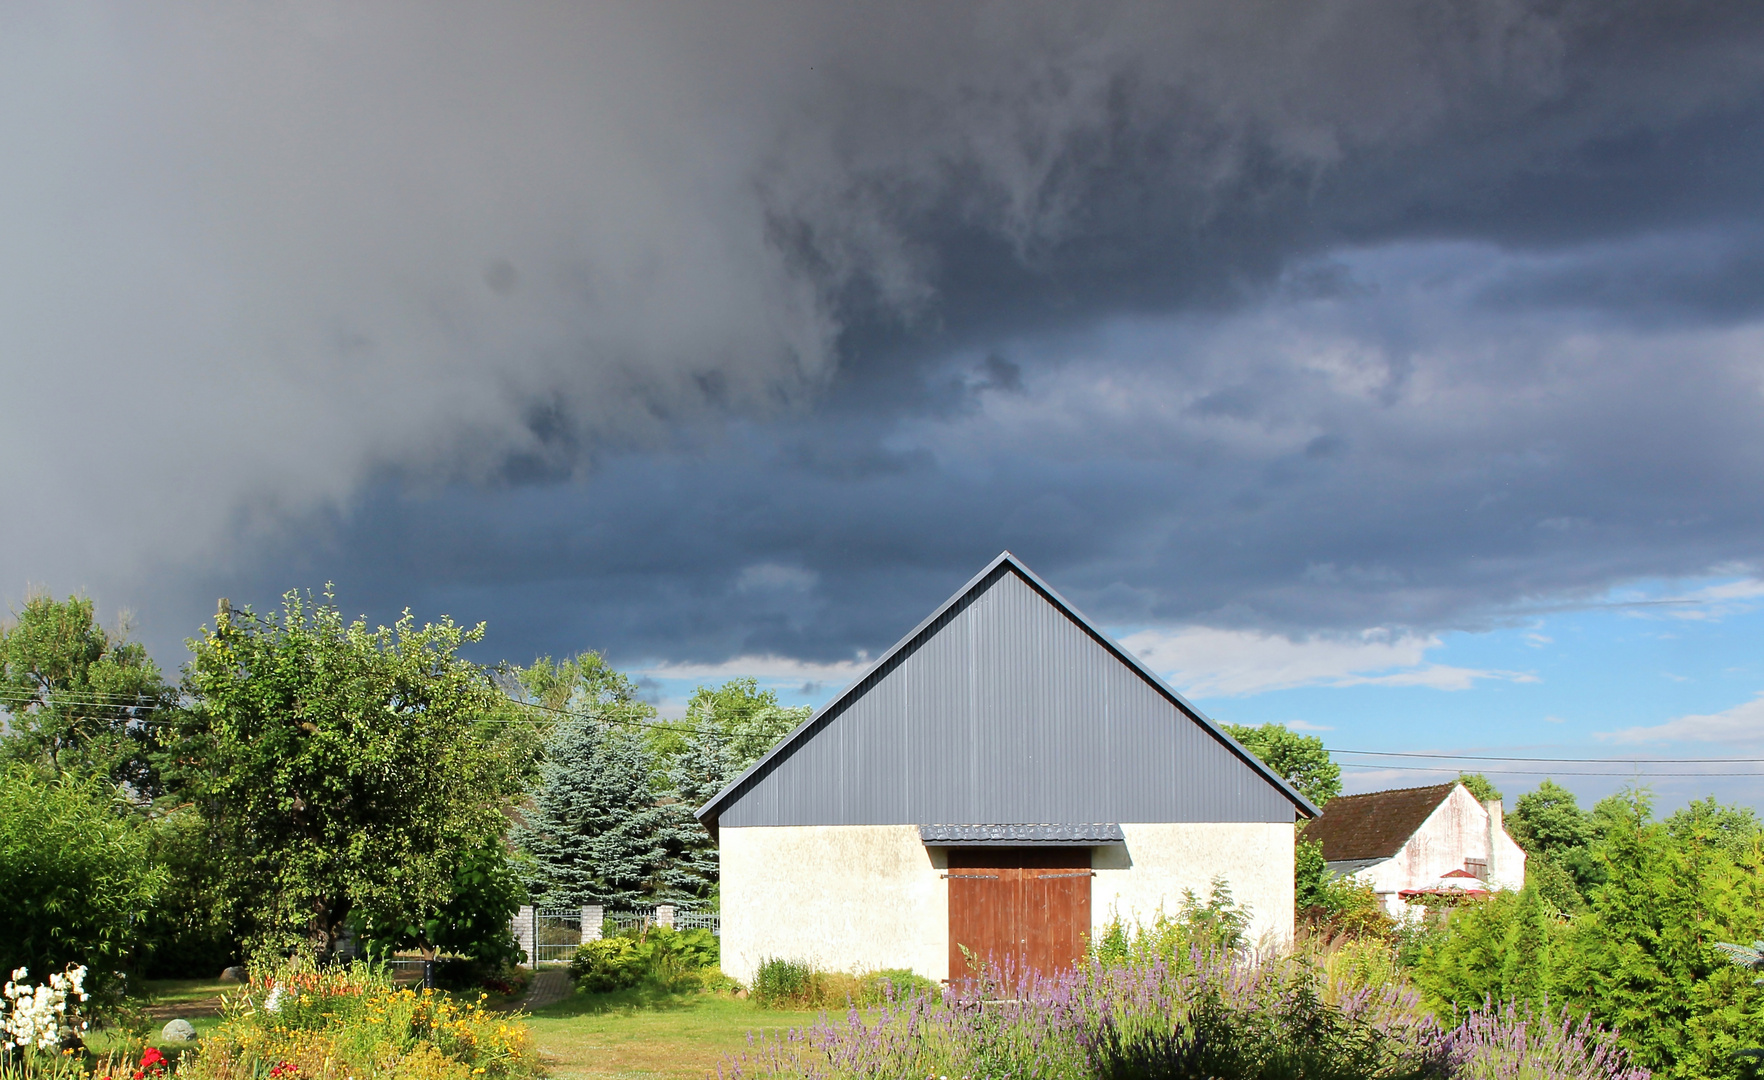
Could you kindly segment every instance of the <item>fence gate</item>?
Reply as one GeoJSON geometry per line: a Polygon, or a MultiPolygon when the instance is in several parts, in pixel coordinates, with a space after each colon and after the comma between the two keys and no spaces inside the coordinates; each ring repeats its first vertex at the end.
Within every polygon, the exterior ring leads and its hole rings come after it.
{"type": "Polygon", "coordinates": [[[533,944],[531,962],[535,964],[552,963],[567,963],[583,941],[583,913],[580,907],[567,908],[533,908],[532,940],[533,944]]]}

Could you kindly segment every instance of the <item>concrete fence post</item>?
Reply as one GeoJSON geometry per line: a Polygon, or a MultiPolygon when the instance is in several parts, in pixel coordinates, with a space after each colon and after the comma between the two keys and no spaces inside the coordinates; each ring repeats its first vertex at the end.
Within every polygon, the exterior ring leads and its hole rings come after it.
{"type": "Polygon", "coordinates": [[[675,913],[676,909],[674,905],[664,905],[656,906],[655,913],[656,925],[670,929],[674,929],[675,913]]]}
{"type": "Polygon", "coordinates": [[[603,932],[605,909],[603,905],[582,905],[581,910],[581,941],[585,943],[601,939],[603,932]]]}
{"type": "Polygon", "coordinates": [[[513,930],[518,945],[526,954],[528,967],[537,967],[537,956],[535,946],[535,935],[536,921],[533,907],[529,905],[522,905],[513,919],[513,930]]]}

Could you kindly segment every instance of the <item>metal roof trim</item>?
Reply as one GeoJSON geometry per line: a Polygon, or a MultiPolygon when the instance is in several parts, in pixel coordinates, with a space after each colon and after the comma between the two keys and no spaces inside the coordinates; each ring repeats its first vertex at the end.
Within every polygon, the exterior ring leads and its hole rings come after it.
{"type": "Polygon", "coordinates": [[[1315,818],[1322,812],[1250,751],[1243,746],[1075,608],[1006,549],[899,640],[857,678],[695,812],[695,817],[716,832],[715,819],[749,779],[758,775],[774,760],[810,734],[820,720],[836,711],[947,612],[1005,566],[1020,575],[1028,584],[1118,659],[1127,664],[1146,681],[1278,789],[1307,817],[1315,818]]]}
{"type": "Polygon", "coordinates": [[[918,826],[921,839],[927,846],[964,846],[975,845],[998,846],[1090,846],[1125,842],[1125,838],[1119,823],[1092,823],[1084,824],[931,824],[918,826]]]}

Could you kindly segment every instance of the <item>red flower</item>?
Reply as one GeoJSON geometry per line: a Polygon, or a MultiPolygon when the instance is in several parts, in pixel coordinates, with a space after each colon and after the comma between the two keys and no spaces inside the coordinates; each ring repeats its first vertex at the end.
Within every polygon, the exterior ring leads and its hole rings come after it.
{"type": "Polygon", "coordinates": [[[163,1066],[167,1063],[160,1050],[155,1047],[148,1047],[143,1053],[140,1064],[143,1070],[163,1066]]]}

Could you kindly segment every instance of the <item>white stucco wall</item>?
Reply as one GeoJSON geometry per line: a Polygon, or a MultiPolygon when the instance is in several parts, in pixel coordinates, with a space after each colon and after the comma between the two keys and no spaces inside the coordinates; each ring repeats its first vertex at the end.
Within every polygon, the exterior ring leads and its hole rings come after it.
{"type": "Polygon", "coordinates": [[[1125,922],[1148,922],[1161,910],[1172,917],[1178,912],[1185,889],[1205,901],[1215,876],[1224,875],[1236,902],[1250,910],[1250,940],[1262,947],[1277,948],[1291,942],[1294,930],[1294,826],[1287,823],[1158,823],[1154,824],[1121,824],[1126,843],[1116,848],[1097,848],[1093,858],[1092,919],[1095,926],[1105,925],[1117,910],[1125,922]]]}
{"type": "MultiPolygon", "coordinates": [[[[944,848],[925,848],[914,825],[723,828],[720,832],[723,970],[740,981],[750,981],[760,962],[771,957],[807,960],[832,971],[907,968],[936,980],[948,977],[948,897],[944,848]]],[[[1290,941],[1293,930],[1293,827],[1289,824],[1241,823],[1122,824],[1125,844],[1097,848],[1093,858],[1092,923],[1102,926],[1117,910],[1125,920],[1147,920],[1161,910],[1175,915],[1185,888],[1204,898],[1218,874],[1229,880],[1235,900],[1251,910],[1251,939],[1273,947],[1290,941]]]]}
{"type": "Polygon", "coordinates": [[[762,960],[775,957],[810,961],[828,970],[872,970],[904,967],[936,979],[946,978],[948,921],[947,884],[913,824],[878,826],[809,826],[722,828],[719,835],[721,887],[721,967],[734,978],[749,983],[762,960]]]}
{"type": "Polygon", "coordinates": [[[1392,915],[1403,918],[1410,908],[1398,895],[1401,890],[1432,887],[1448,871],[1464,869],[1466,860],[1481,859],[1488,861],[1488,884],[1495,889],[1519,890],[1524,886],[1526,853],[1506,833],[1501,803],[1482,804],[1461,784],[1450,793],[1393,857],[1358,871],[1353,877],[1370,883],[1392,915]]]}

